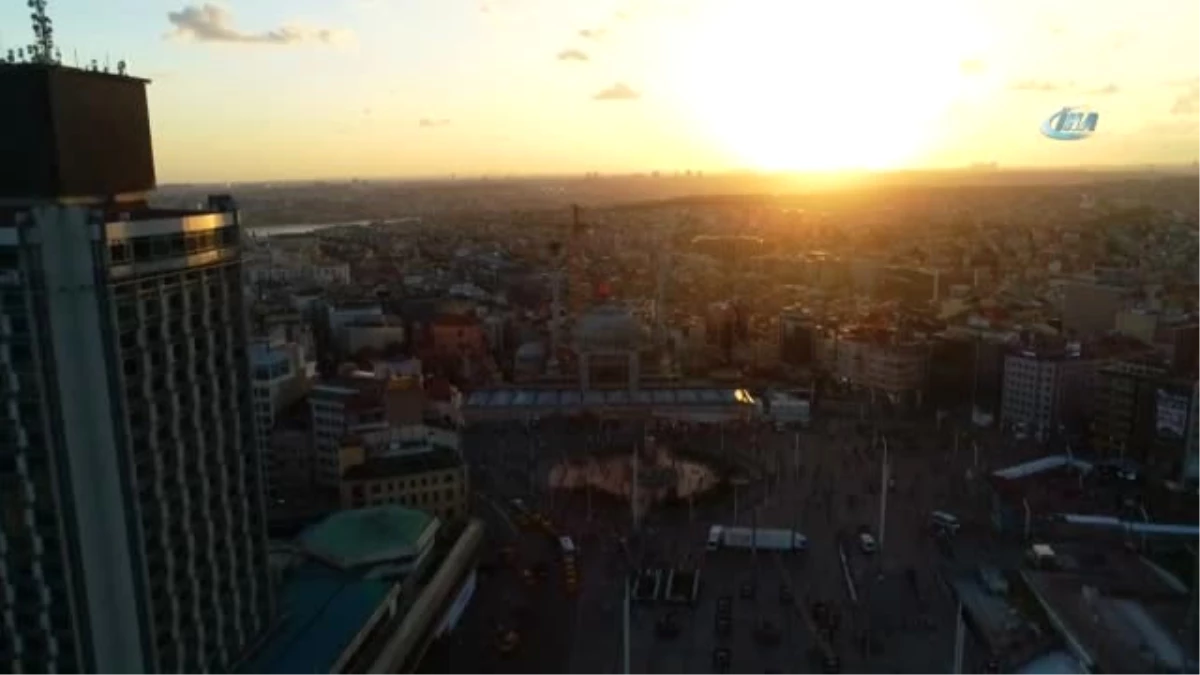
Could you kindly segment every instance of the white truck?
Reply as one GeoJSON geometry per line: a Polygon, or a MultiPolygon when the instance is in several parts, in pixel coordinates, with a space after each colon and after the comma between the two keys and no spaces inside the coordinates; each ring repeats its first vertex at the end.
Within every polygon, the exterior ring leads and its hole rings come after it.
{"type": "Polygon", "coordinates": [[[721,547],[733,549],[760,549],[766,551],[778,551],[785,552],[807,550],[807,538],[802,534],[793,530],[760,528],[728,527],[716,525],[709,529],[708,550],[715,550],[721,547]]]}

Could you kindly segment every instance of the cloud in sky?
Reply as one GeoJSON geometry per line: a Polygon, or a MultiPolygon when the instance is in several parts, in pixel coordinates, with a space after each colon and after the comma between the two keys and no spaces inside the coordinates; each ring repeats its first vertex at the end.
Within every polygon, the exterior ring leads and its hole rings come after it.
{"type": "Polygon", "coordinates": [[[1008,89],[1013,91],[1034,92],[1063,92],[1071,90],[1074,86],[1074,82],[1059,82],[1040,80],[1021,80],[1009,84],[1008,89]]]}
{"type": "Polygon", "coordinates": [[[987,70],[986,64],[982,59],[974,58],[962,60],[959,65],[961,74],[969,76],[980,75],[987,70]]]}
{"type": "Polygon", "coordinates": [[[1174,101],[1171,110],[1172,115],[1194,115],[1200,112],[1200,80],[1192,80],[1178,83],[1175,86],[1184,88],[1184,91],[1177,96],[1174,101]]]}
{"type": "Polygon", "coordinates": [[[592,98],[597,101],[627,101],[640,99],[641,94],[624,83],[617,83],[596,93],[592,98]]]}
{"type": "Polygon", "coordinates": [[[443,118],[421,118],[418,122],[418,126],[421,128],[431,128],[444,127],[450,125],[450,120],[443,118]]]}
{"type": "Polygon", "coordinates": [[[584,52],[577,49],[567,49],[558,53],[556,58],[561,61],[589,61],[589,56],[584,52]]]}
{"type": "Polygon", "coordinates": [[[1074,93],[1089,96],[1106,96],[1116,94],[1121,91],[1120,86],[1114,83],[1109,83],[1099,87],[1084,88],[1071,81],[1027,80],[1020,80],[1009,84],[1008,89],[1012,91],[1043,93],[1074,93]]]}
{"type": "Polygon", "coordinates": [[[1136,32],[1132,30],[1118,30],[1108,35],[1104,41],[1104,45],[1107,49],[1115,51],[1121,50],[1137,41],[1138,36],[1136,32]]]}
{"type": "Polygon", "coordinates": [[[338,29],[284,25],[272,29],[256,32],[247,32],[236,27],[231,13],[221,6],[206,3],[201,5],[188,5],[177,11],[168,12],[167,18],[174,30],[167,36],[200,42],[281,45],[294,45],[307,43],[332,44],[343,42],[353,35],[347,31],[338,29]]]}

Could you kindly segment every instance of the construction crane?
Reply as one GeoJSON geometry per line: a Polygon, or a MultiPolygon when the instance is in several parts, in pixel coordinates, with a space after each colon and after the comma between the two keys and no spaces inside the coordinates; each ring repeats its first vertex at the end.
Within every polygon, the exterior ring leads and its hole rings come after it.
{"type": "Polygon", "coordinates": [[[567,245],[567,278],[570,316],[577,317],[585,311],[593,294],[590,283],[585,272],[585,250],[589,228],[581,219],[581,208],[577,205],[572,205],[572,220],[567,245]]]}
{"type": "MultiPolygon", "coordinates": [[[[657,346],[662,347],[666,342],[666,333],[667,297],[669,280],[673,271],[674,253],[674,244],[678,222],[673,219],[663,226],[656,249],[655,261],[657,272],[654,301],[654,338],[657,346]]],[[[688,219],[685,214],[684,220],[688,219]]]]}

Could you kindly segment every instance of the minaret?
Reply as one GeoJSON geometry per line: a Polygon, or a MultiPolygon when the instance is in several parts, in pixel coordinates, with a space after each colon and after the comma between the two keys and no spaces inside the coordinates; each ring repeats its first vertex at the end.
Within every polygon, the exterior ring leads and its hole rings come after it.
{"type": "Polygon", "coordinates": [[[567,247],[568,293],[569,310],[572,317],[577,317],[585,311],[593,296],[594,290],[588,281],[584,268],[584,248],[586,233],[586,226],[581,220],[580,207],[572,204],[572,218],[571,229],[567,247]]]}

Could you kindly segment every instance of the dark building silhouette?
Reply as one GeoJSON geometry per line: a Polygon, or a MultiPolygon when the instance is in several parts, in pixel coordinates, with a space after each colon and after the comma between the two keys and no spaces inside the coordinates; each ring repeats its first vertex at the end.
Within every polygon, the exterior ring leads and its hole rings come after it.
{"type": "Polygon", "coordinates": [[[16,621],[0,622],[0,664],[15,672],[229,672],[272,621],[273,594],[267,556],[262,466],[255,444],[241,261],[241,224],[232,199],[219,195],[204,210],[157,209],[146,202],[155,180],[144,80],[47,64],[0,64],[0,316],[0,451],[0,576],[10,593],[0,593],[0,610],[16,621]]]}
{"type": "Polygon", "coordinates": [[[949,410],[969,405],[976,392],[976,339],[968,336],[964,337],[944,335],[936,338],[932,341],[931,348],[929,394],[929,403],[939,408],[949,410]]]}
{"type": "Polygon", "coordinates": [[[810,316],[798,311],[786,311],[781,314],[780,321],[780,361],[787,365],[798,367],[810,367],[815,359],[815,352],[817,337],[817,328],[810,316]]]}
{"type": "Polygon", "coordinates": [[[143,192],[156,186],[146,93],[146,80],[120,75],[74,69],[46,64],[0,64],[0,87],[5,105],[0,106],[0,158],[0,197],[22,199],[125,194],[143,192]]]}

